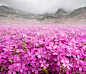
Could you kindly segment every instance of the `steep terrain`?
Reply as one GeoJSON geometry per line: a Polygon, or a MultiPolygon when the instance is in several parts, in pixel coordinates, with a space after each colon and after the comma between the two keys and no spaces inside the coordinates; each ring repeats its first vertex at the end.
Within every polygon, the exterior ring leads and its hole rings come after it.
{"type": "Polygon", "coordinates": [[[75,18],[73,17],[80,18],[85,17],[86,19],[86,7],[81,7],[77,9],[76,9],[69,14],[68,17],[71,18],[75,18]]]}
{"type": "MultiPolygon", "coordinates": [[[[58,9],[55,14],[50,14],[46,12],[47,13],[41,14],[33,14],[26,12],[15,9],[8,6],[2,5],[0,7],[0,25],[1,23],[5,23],[4,19],[5,20],[9,21],[9,22],[13,21],[17,22],[15,21],[18,20],[20,21],[18,22],[23,21],[23,24],[25,20],[27,21],[31,20],[30,21],[34,19],[36,21],[43,24],[44,23],[45,24],[49,24],[53,23],[57,24],[61,23],[59,24],[66,24],[64,23],[68,24],[77,23],[86,24],[86,7],[81,7],[77,9],[76,9],[70,13],[61,8],[58,9]]],[[[25,22],[27,25],[28,23],[25,22]]]]}
{"type": "Polygon", "coordinates": [[[10,6],[1,5],[0,8],[0,17],[4,17],[13,18],[18,18],[29,19],[34,18],[34,15],[27,12],[22,11],[9,7],[10,6]]]}

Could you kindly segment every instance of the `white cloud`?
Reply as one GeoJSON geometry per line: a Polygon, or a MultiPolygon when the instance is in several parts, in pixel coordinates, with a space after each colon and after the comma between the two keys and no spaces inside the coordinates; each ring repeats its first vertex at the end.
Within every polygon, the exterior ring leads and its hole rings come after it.
{"type": "Polygon", "coordinates": [[[65,10],[69,10],[70,11],[81,6],[86,6],[86,0],[0,0],[0,3],[6,4],[12,7],[22,10],[32,13],[36,13],[41,14],[39,13],[51,12],[49,13],[54,12],[59,8],[64,8],[65,10]]]}

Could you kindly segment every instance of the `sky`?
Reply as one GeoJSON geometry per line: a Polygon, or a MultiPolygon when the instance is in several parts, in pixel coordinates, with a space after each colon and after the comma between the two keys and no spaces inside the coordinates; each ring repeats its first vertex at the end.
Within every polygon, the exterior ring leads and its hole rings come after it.
{"type": "Polygon", "coordinates": [[[4,4],[10,6],[10,7],[25,11],[31,13],[38,14],[42,14],[47,12],[48,13],[54,13],[60,8],[62,8],[67,11],[72,11],[77,8],[86,6],[86,0],[0,0],[0,4],[4,4]]]}

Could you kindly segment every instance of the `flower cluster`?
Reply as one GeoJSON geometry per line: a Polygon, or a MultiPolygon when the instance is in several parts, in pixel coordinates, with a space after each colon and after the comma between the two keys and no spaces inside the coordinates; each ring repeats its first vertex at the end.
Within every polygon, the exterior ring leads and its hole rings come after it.
{"type": "Polygon", "coordinates": [[[78,26],[76,25],[68,26],[70,25],[1,25],[0,28],[0,74],[36,74],[60,74],[76,74],[80,73],[81,74],[85,74],[86,72],[86,26],[84,25],[80,26],[79,24],[78,26]]]}

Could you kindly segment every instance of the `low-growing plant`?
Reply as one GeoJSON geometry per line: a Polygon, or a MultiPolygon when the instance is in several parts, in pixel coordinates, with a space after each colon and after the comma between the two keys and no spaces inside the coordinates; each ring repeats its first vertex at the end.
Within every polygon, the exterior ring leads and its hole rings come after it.
{"type": "Polygon", "coordinates": [[[71,25],[73,26],[67,25],[1,25],[0,28],[0,74],[85,74],[86,72],[86,26],[84,25],[71,25]]]}

